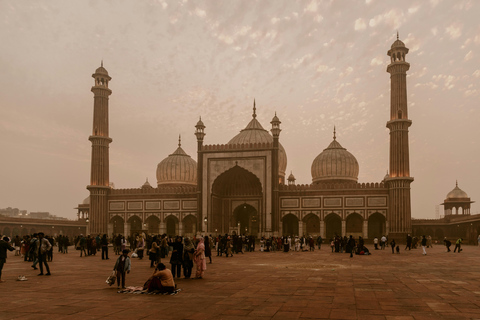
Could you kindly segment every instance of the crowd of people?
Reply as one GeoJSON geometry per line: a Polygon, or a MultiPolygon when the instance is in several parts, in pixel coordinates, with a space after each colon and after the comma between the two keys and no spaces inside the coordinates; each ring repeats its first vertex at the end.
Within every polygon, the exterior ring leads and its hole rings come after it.
{"type": "MultiPolygon", "coordinates": [[[[51,275],[49,262],[53,261],[53,248],[57,245],[59,253],[68,254],[68,247],[74,245],[75,249],[80,252],[80,257],[95,256],[97,252],[102,252],[102,259],[108,260],[109,246],[113,247],[114,254],[119,256],[114,266],[119,287],[125,288],[125,275],[131,271],[131,258],[136,258],[140,260],[147,256],[150,261],[150,268],[154,268],[154,272],[143,287],[149,291],[171,292],[175,289],[174,279],[183,277],[187,279],[202,279],[205,273],[207,262],[212,263],[212,251],[216,252],[218,257],[231,257],[235,254],[241,254],[255,251],[258,247],[260,252],[274,252],[279,251],[292,252],[314,251],[316,247],[320,250],[323,242],[322,237],[302,236],[262,237],[257,241],[256,236],[246,235],[227,234],[214,236],[210,235],[189,237],[178,236],[137,234],[126,237],[120,234],[109,237],[105,234],[101,235],[80,235],[71,239],[67,236],[61,235],[53,237],[40,232],[11,239],[7,237],[0,238],[0,282],[3,282],[1,278],[1,272],[7,256],[7,250],[15,251],[15,256],[20,256],[24,261],[32,263],[31,267],[35,270],[40,269],[39,275],[51,275]],[[162,259],[170,264],[171,268],[167,268],[162,259]],[[192,277],[194,266],[195,272],[192,277]]],[[[362,237],[355,238],[337,235],[330,239],[330,245],[332,253],[349,253],[352,258],[353,254],[362,255],[367,255],[371,254],[362,237]]],[[[426,255],[426,248],[433,247],[431,236],[413,237],[409,234],[406,239],[405,251],[422,247],[422,254],[426,255]]],[[[380,238],[374,237],[373,242],[374,250],[383,250],[390,244],[392,253],[400,253],[400,249],[393,238],[389,243],[388,237],[384,235],[380,238]]],[[[461,252],[463,239],[459,237],[455,242],[454,252],[461,252]]],[[[451,241],[445,238],[443,242],[448,252],[450,252],[451,241]]]]}

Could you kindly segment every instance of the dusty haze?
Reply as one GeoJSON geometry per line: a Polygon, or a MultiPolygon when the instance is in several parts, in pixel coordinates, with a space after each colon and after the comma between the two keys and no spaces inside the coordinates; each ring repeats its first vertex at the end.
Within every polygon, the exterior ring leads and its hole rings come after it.
{"type": "MultiPolygon", "coordinates": [[[[91,76],[102,60],[112,79],[108,86],[114,91],[110,99],[110,179],[117,188],[139,188],[147,178],[156,186],[156,165],[176,149],[178,136],[182,134],[182,148],[196,160],[195,125],[200,115],[206,126],[205,144],[224,144],[243,129],[251,118],[253,99],[257,102],[257,118],[267,130],[275,111],[282,122],[280,140],[288,156],[287,176],[292,170],[299,184],[311,184],[310,168],[314,158],[332,141],[333,125],[337,127],[337,140],[358,159],[360,167],[359,182],[381,182],[388,168],[389,134],[385,126],[389,116],[390,99],[387,51],[396,38],[396,30],[410,51],[406,59],[412,65],[407,77],[409,117],[413,122],[410,132],[410,155],[411,175],[416,179],[412,185],[412,217],[435,218],[435,208],[455,186],[455,181],[475,201],[480,201],[479,137],[480,55],[480,2],[474,1],[365,1],[48,1],[23,2],[0,0],[0,135],[1,161],[0,208],[11,206],[30,211],[44,211],[70,218],[76,217],[75,206],[88,196],[91,144],[87,139],[92,130],[93,100],[91,76]]],[[[473,204],[471,213],[479,213],[478,204],[473,204]]]]}

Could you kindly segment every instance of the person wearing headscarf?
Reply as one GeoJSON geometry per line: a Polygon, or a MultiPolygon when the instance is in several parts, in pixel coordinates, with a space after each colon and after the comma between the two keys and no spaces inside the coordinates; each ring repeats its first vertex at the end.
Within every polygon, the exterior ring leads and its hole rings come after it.
{"type": "Polygon", "coordinates": [[[205,256],[209,258],[210,264],[212,263],[212,257],[211,259],[212,253],[211,255],[210,239],[208,235],[207,234],[204,238],[205,252],[205,256]]]}
{"type": "Polygon", "coordinates": [[[196,249],[194,253],[194,259],[196,266],[196,274],[195,278],[198,279],[202,279],[204,274],[204,272],[206,269],[205,251],[204,238],[200,236],[199,242],[196,249]]]}
{"type": "Polygon", "coordinates": [[[183,260],[183,268],[184,276],[186,279],[190,279],[193,267],[193,261],[195,249],[193,244],[189,238],[188,237],[184,239],[183,260]]]}

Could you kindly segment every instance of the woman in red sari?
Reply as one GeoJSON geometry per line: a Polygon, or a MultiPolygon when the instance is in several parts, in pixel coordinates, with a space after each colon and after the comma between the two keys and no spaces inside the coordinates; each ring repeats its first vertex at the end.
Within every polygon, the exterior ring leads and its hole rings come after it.
{"type": "Polygon", "coordinates": [[[204,274],[204,272],[206,269],[205,250],[204,239],[205,238],[201,237],[196,250],[194,254],[194,259],[196,266],[196,274],[195,278],[198,279],[202,279],[204,274]]]}

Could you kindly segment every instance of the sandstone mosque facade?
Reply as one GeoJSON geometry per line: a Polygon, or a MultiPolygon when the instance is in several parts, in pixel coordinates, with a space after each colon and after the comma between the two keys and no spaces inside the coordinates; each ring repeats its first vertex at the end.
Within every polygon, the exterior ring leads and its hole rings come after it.
{"type": "Polygon", "coordinates": [[[103,65],[92,75],[96,82],[91,90],[94,95],[94,110],[92,135],[88,138],[92,142],[91,181],[87,188],[91,194],[83,203],[78,205],[79,217],[87,219],[90,233],[114,233],[129,234],[135,232],[178,234],[182,235],[240,233],[262,236],[300,235],[307,234],[329,238],[336,234],[360,236],[367,238],[379,237],[384,234],[400,240],[412,231],[410,185],[414,179],[410,176],[409,163],[409,143],[408,130],[412,123],[408,116],[406,73],[411,65],[405,60],[409,49],[397,37],[387,54],[391,59],[386,71],[390,73],[391,91],[390,115],[386,114],[386,125],[390,132],[389,172],[382,181],[371,183],[358,183],[359,165],[355,157],[342,146],[333,133],[333,141],[313,160],[311,168],[312,183],[308,185],[296,185],[294,175],[286,176],[287,154],[280,141],[281,122],[275,113],[268,132],[256,118],[256,107],[254,102],[252,117],[244,129],[224,145],[211,145],[203,143],[207,129],[201,118],[196,125],[194,133],[198,144],[196,161],[182,149],[180,139],[177,149],[158,164],[156,175],[157,183],[153,188],[148,181],[140,188],[118,189],[111,187],[109,173],[109,146],[112,140],[109,136],[108,122],[109,83],[111,79],[103,65]]]}

